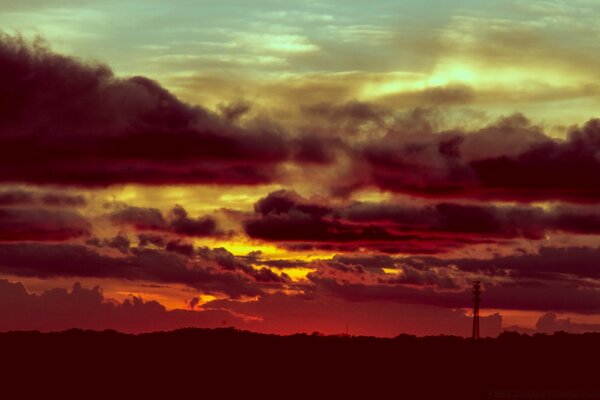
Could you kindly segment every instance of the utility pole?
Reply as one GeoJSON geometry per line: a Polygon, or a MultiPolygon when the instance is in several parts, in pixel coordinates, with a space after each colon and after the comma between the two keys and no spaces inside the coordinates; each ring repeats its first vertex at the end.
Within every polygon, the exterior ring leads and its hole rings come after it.
{"type": "Polygon", "coordinates": [[[474,305],[473,310],[473,318],[472,339],[475,340],[480,338],[479,310],[481,299],[481,281],[473,281],[473,301],[474,305]]]}

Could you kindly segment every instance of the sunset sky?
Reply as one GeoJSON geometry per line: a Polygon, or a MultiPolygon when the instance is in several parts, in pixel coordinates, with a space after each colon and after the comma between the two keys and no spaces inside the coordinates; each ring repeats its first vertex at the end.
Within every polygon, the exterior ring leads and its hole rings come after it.
{"type": "Polygon", "coordinates": [[[495,335],[507,328],[525,331],[600,331],[600,118],[600,4],[594,0],[548,1],[370,1],[14,0],[2,0],[0,12],[0,330],[28,329],[59,330],[74,327],[140,332],[185,327],[233,327],[271,333],[315,332],[394,336],[400,333],[470,335],[471,281],[482,280],[482,335],[495,335]]]}

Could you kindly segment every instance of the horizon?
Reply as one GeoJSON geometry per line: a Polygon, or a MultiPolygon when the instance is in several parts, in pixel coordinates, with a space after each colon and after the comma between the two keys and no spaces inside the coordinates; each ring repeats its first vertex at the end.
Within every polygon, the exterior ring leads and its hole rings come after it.
{"type": "Polygon", "coordinates": [[[600,54],[598,47],[600,4],[586,0],[492,1],[359,2],[315,1],[201,1],[11,0],[0,3],[0,216],[0,332],[18,330],[60,331],[72,328],[140,333],[191,328],[230,328],[282,335],[316,332],[378,337],[448,335],[471,337],[473,314],[472,282],[481,281],[480,336],[495,337],[508,329],[528,334],[600,332],[600,54]]]}

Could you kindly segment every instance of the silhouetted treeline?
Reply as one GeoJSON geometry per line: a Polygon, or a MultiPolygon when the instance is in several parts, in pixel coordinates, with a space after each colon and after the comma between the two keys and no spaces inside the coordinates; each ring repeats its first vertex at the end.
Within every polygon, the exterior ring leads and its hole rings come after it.
{"type": "Polygon", "coordinates": [[[368,337],[329,336],[300,334],[288,336],[267,335],[226,329],[182,329],[178,331],[131,335],[110,331],[101,332],[74,330],[57,333],[22,332],[0,333],[2,385],[4,389],[12,385],[20,391],[20,398],[32,398],[35,392],[71,394],[80,394],[82,399],[92,394],[118,398],[163,394],[169,398],[193,396],[199,398],[293,398],[299,396],[312,399],[331,398],[399,399],[544,398],[600,398],[600,333],[539,335],[529,336],[507,331],[494,339],[488,338],[477,341],[451,336],[419,337],[404,335],[391,339],[368,337]]]}

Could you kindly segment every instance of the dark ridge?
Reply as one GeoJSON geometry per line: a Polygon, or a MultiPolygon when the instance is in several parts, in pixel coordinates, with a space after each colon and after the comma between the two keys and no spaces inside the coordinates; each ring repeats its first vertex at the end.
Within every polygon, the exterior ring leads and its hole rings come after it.
{"type": "Polygon", "coordinates": [[[600,357],[600,333],[570,334],[559,332],[553,335],[537,334],[532,336],[506,331],[497,338],[484,338],[477,341],[453,336],[418,337],[405,335],[387,339],[374,337],[324,336],[318,333],[284,336],[261,334],[227,328],[217,329],[189,329],[133,335],[110,331],[70,330],[56,333],[24,332],[0,333],[1,363],[0,374],[5,388],[16,385],[22,398],[31,398],[39,390],[48,396],[53,393],[78,393],[84,398],[91,393],[102,394],[107,398],[140,397],[164,393],[168,399],[191,395],[201,398],[314,398],[417,399],[429,399],[600,398],[597,362],[600,357]]]}

